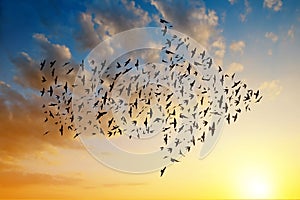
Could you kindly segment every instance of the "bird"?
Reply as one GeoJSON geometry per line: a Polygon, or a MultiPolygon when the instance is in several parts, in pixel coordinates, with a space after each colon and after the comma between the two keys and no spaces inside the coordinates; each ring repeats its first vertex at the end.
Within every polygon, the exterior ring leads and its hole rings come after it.
{"type": "Polygon", "coordinates": [[[43,75],[42,77],[42,83],[46,82],[47,81],[45,77],[43,75]]]}
{"type": "Polygon", "coordinates": [[[193,58],[196,52],[196,48],[195,46],[194,50],[191,51],[191,58],[193,58]]]}
{"type": "Polygon", "coordinates": [[[172,162],[179,162],[179,160],[172,158],[169,160],[172,162]]]}
{"type": "Polygon", "coordinates": [[[131,59],[129,58],[125,63],[124,67],[125,66],[126,66],[130,63],[131,59]]]}
{"type": "Polygon", "coordinates": [[[59,130],[60,133],[62,137],[63,134],[63,126],[62,124],[59,130]]]}
{"type": "Polygon", "coordinates": [[[164,37],[167,31],[167,26],[165,26],[164,29],[161,30],[163,34],[164,37]]]}
{"type": "Polygon", "coordinates": [[[44,88],[40,91],[41,95],[42,96],[43,96],[45,92],[45,88],[44,88]]]}
{"type": "Polygon", "coordinates": [[[205,49],[201,54],[200,52],[201,59],[203,60],[205,56],[205,49]]]}
{"type": "Polygon", "coordinates": [[[65,62],[63,66],[64,67],[68,65],[69,64],[71,63],[69,62],[65,62]]]}
{"type": "Polygon", "coordinates": [[[213,122],[213,124],[210,128],[209,126],[209,131],[211,131],[211,135],[213,136],[215,132],[215,122],[213,122]]]}
{"type": "Polygon", "coordinates": [[[48,91],[48,92],[50,96],[50,98],[53,94],[53,89],[51,85],[48,91]]]}
{"type": "Polygon", "coordinates": [[[166,167],[164,167],[164,168],[160,170],[160,177],[162,177],[166,169],[166,167]]]}
{"type": "Polygon", "coordinates": [[[167,23],[168,25],[169,22],[163,19],[160,19],[160,23],[165,23],[163,24],[167,23]]]}
{"type": "Polygon", "coordinates": [[[42,71],[45,65],[46,61],[47,60],[43,60],[40,64],[41,68],[40,66],[40,69],[42,71]]]}
{"type": "Polygon", "coordinates": [[[102,112],[98,111],[98,116],[97,114],[96,120],[100,119],[100,118],[106,114],[108,113],[106,112],[102,112]]]}
{"type": "Polygon", "coordinates": [[[254,102],[257,103],[261,101],[259,100],[261,100],[263,96],[259,96],[261,97],[254,102]]]}
{"type": "Polygon", "coordinates": [[[70,68],[66,74],[67,75],[71,73],[74,69],[75,68],[71,68],[71,70],[70,68]]]}
{"type": "Polygon", "coordinates": [[[167,146],[168,138],[168,134],[165,134],[164,137],[164,141],[167,146]]]}
{"type": "Polygon", "coordinates": [[[52,68],[56,62],[56,60],[54,60],[50,62],[50,68],[52,68]]]}

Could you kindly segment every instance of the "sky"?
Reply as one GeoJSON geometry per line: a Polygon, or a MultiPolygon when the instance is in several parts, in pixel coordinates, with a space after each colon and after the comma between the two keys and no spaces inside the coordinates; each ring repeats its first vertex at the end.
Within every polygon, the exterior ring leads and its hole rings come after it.
{"type": "Polygon", "coordinates": [[[300,100],[300,59],[299,55],[300,39],[300,0],[264,0],[260,1],[242,0],[198,1],[158,1],[152,0],[130,1],[18,1],[0,0],[0,177],[0,199],[163,199],[280,199],[300,199],[300,124],[300,110],[297,105],[300,100]],[[67,134],[62,137],[58,134],[43,136],[44,125],[42,112],[40,108],[42,101],[39,95],[40,80],[39,63],[44,59],[64,62],[69,60],[73,63],[79,63],[100,42],[120,32],[139,27],[158,27],[160,17],[172,22],[175,29],[193,38],[207,49],[214,58],[216,63],[230,73],[235,73],[252,88],[259,88],[263,95],[263,100],[249,112],[241,116],[235,124],[224,126],[221,138],[212,153],[205,159],[199,161],[197,149],[177,164],[168,167],[164,177],[159,177],[159,172],[142,174],[123,173],[109,168],[96,161],[87,151],[78,139],[73,139],[71,134],[67,134]]]}

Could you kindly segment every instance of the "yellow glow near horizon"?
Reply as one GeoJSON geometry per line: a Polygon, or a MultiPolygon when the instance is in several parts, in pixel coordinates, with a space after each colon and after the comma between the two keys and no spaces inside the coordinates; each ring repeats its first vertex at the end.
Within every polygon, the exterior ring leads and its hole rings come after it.
{"type": "Polygon", "coordinates": [[[252,177],[246,184],[245,192],[247,193],[246,196],[248,198],[270,198],[270,183],[263,177],[252,177]]]}
{"type": "Polygon", "coordinates": [[[274,196],[273,191],[274,186],[272,180],[270,176],[269,171],[265,171],[264,169],[257,169],[253,167],[254,168],[249,168],[243,171],[241,175],[239,176],[238,181],[238,186],[240,193],[239,197],[240,196],[241,198],[260,199],[266,199],[271,198],[274,196]]]}

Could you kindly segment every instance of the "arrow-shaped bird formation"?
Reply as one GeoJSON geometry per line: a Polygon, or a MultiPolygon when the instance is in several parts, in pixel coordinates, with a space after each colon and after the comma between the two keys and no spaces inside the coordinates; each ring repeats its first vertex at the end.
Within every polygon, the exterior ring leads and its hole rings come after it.
{"type": "MultiPolygon", "coordinates": [[[[144,63],[143,59],[131,57],[109,63],[104,60],[100,63],[90,59],[85,67],[84,60],[78,67],[72,66],[69,61],[60,66],[57,65],[55,59],[49,62],[42,60],[40,69],[42,73],[41,81],[42,87],[40,92],[45,101],[43,105],[43,111],[45,115],[44,122],[55,126],[55,131],[62,135],[66,132],[73,132],[74,139],[81,134],[104,135],[108,138],[118,136],[126,137],[130,140],[134,138],[139,139],[146,138],[158,132],[163,135],[159,149],[164,152],[162,159],[169,159],[170,163],[179,162],[180,158],[185,156],[197,142],[204,143],[208,136],[214,136],[217,130],[216,126],[224,121],[230,124],[236,122],[241,113],[251,111],[251,104],[260,102],[262,98],[259,90],[249,89],[246,83],[235,78],[235,74],[225,74],[220,66],[215,66],[212,59],[205,50],[192,46],[188,37],[183,38],[173,34],[168,34],[168,30],[173,26],[165,20],[161,19],[162,29],[162,34],[165,40],[160,53],[162,54],[161,64],[144,63]],[[54,70],[60,68],[64,76],[74,76],[73,72],[78,70],[76,77],[76,84],[72,84],[54,70]],[[74,95],[74,88],[81,93],[74,95]],[[51,72],[46,77],[45,71],[51,72]],[[79,124],[75,127],[75,121],[79,124]]],[[[162,176],[166,169],[165,165],[160,171],[162,176]]],[[[44,134],[48,134],[53,131],[46,130],[44,134]]]]}

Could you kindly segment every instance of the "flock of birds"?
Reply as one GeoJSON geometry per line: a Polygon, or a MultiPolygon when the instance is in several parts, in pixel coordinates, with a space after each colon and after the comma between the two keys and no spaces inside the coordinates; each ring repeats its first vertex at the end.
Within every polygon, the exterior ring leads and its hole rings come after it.
{"type": "MultiPolygon", "coordinates": [[[[212,58],[208,56],[206,51],[192,46],[189,42],[189,37],[183,38],[176,35],[168,34],[168,29],[173,26],[165,20],[161,19],[162,33],[165,38],[165,43],[161,50],[162,58],[160,63],[143,63],[143,59],[130,57],[122,60],[117,60],[112,63],[107,63],[104,59],[100,64],[90,59],[87,64],[83,62],[76,68],[68,62],[57,67],[55,59],[47,64],[45,60],[41,62],[40,69],[43,75],[41,79],[42,87],[40,93],[46,102],[43,106],[45,117],[44,122],[56,125],[53,131],[57,131],[62,135],[67,131],[73,132],[75,138],[82,134],[102,134],[108,137],[119,136],[126,136],[129,140],[133,138],[137,139],[148,138],[160,132],[163,136],[159,150],[164,152],[163,159],[169,159],[172,163],[179,162],[180,158],[185,156],[198,141],[204,143],[208,135],[214,136],[216,129],[216,125],[225,121],[229,124],[237,121],[239,115],[245,111],[250,111],[251,104],[260,102],[262,98],[259,90],[248,89],[247,84],[240,80],[236,80],[235,74],[225,74],[220,66],[214,66],[212,58]],[[65,76],[76,76],[76,82],[72,84],[66,79],[60,78],[63,73],[56,73],[55,68],[61,68],[65,76]]],[[[160,170],[161,176],[165,173],[166,167],[160,170]]],[[[51,130],[47,130],[44,134],[49,134],[51,130]]]]}

